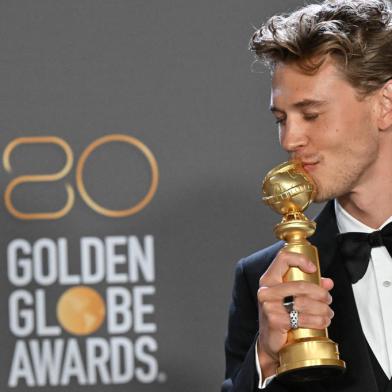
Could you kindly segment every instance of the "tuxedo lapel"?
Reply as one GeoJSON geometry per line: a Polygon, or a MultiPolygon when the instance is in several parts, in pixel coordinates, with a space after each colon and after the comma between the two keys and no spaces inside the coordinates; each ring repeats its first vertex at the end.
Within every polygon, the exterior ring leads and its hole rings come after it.
{"type": "Polygon", "coordinates": [[[328,329],[330,338],[338,344],[341,358],[346,362],[347,369],[344,375],[338,380],[331,380],[323,384],[332,391],[358,392],[363,391],[377,391],[377,385],[371,362],[366,340],[362,330],[351,285],[341,259],[337,246],[336,236],[338,232],[333,201],[329,201],[316,220],[317,228],[315,235],[308,240],[319,249],[321,276],[330,277],[334,282],[334,287],[331,292],[334,301],[331,306],[335,313],[332,323],[328,329]]]}

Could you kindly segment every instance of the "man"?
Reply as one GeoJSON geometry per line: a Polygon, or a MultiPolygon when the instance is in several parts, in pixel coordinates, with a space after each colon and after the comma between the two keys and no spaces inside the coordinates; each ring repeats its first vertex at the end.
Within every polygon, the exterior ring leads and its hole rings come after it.
{"type": "Polygon", "coordinates": [[[303,282],[283,283],[282,278],[291,265],[309,273],[314,272],[313,265],[302,255],[281,251],[282,241],[242,260],[237,265],[226,343],[226,379],[221,391],[318,391],[392,391],[392,259],[385,246],[389,239],[381,237],[379,230],[392,221],[392,12],[388,0],[330,0],[307,6],[287,16],[274,16],[254,34],[251,41],[251,50],[272,69],[271,110],[278,123],[280,144],[293,158],[300,159],[318,187],[317,202],[329,201],[318,218],[316,234],[309,239],[319,250],[322,279],[321,286],[303,282]],[[282,302],[289,296],[293,296],[299,327],[321,329],[328,327],[330,338],[338,343],[341,357],[348,367],[343,377],[299,385],[283,386],[275,376],[278,365],[278,353],[285,343],[289,329],[295,328],[282,302]],[[362,276],[353,278],[338,246],[338,234],[348,232],[372,233],[379,239],[370,245],[362,276]]]}

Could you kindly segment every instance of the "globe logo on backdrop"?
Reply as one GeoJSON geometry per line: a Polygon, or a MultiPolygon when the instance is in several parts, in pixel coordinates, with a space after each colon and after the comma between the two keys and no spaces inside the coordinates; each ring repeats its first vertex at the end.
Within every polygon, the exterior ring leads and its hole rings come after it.
{"type": "Polygon", "coordinates": [[[104,301],[98,292],[90,287],[82,286],[78,286],[69,289],[62,294],[57,304],[57,318],[62,327],[68,332],[77,335],[87,335],[94,332],[100,328],[104,320],[106,309],[104,301]]]}

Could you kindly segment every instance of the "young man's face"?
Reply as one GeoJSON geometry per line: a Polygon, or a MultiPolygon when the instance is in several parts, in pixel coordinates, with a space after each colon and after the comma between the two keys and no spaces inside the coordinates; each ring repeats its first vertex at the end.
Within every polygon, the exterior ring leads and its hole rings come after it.
{"type": "Polygon", "coordinates": [[[356,91],[343,77],[329,58],[315,75],[306,75],[294,64],[278,64],[274,72],[272,84],[271,109],[279,124],[279,136],[282,147],[290,153],[291,158],[299,158],[318,186],[317,202],[345,195],[359,187],[364,185],[372,174],[372,168],[377,160],[379,148],[379,133],[376,120],[375,94],[360,100],[356,91]]]}

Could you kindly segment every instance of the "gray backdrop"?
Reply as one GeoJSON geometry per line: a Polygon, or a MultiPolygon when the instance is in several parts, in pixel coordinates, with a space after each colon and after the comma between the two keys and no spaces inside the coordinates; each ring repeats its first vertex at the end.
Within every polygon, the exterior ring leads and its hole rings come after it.
{"type": "MultiPolygon", "coordinates": [[[[270,74],[260,66],[251,72],[252,57],[247,48],[251,32],[268,16],[298,7],[302,1],[189,1],[17,0],[0,2],[0,115],[2,160],[6,145],[20,137],[57,136],[69,144],[74,158],[72,169],[60,181],[23,183],[12,191],[13,205],[22,212],[53,211],[62,208],[66,201],[65,183],[74,188],[75,200],[72,208],[62,219],[21,219],[12,215],[2,199],[0,244],[2,265],[1,284],[1,319],[0,390],[107,391],[217,391],[223,378],[224,368],[223,344],[235,261],[273,242],[272,227],[279,219],[260,202],[260,181],[269,168],[287,158],[278,145],[276,126],[268,111],[270,74]],[[88,236],[99,238],[136,236],[141,242],[146,234],[154,238],[155,274],[153,281],[121,282],[115,285],[131,291],[138,285],[149,286],[155,292],[144,297],[150,306],[145,313],[145,321],[156,325],[156,331],[145,332],[158,347],[149,346],[148,353],[158,367],[152,379],[144,380],[135,373],[129,381],[117,383],[109,358],[106,382],[101,369],[87,380],[77,373],[77,357],[60,358],[58,377],[38,376],[39,362],[32,353],[34,344],[41,350],[44,338],[52,348],[56,339],[65,346],[76,339],[83,367],[89,368],[85,341],[93,336],[107,342],[115,335],[125,337],[134,345],[139,335],[135,330],[112,335],[104,322],[97,331],[87,336],[76,336],[62,329],[60,335],[43,337],[36,329],[19,338],[10,328],[10,317],[17,317],[22,329],[25,324],[23,309],[28,309],[36,325],[42,318],[42,310],[35,306],[37,290],[45,294],[46,325],[59,326],[54,312],[59,296],[73,285],[56,283],[46,285],[32,280],[18,288],[9,278],[10,255],[6,252],[13,240],[22,239],[31,245],[44,238],[54,241],[67,239],[69,270],[76,275],[80,272],[80,240],[88,236]],[[77,189],[76,165],[86,147],[99,138],[115,134],[129,135],[143,142],[157,159],[160,175],[158,189],[150,203],[138,213],[129,217],[111,218],[96,212],[85,203],[77,189]],[[32,301],[10,309],[11,294],[18,290],[31,294],[32,301]],[[24,347],[15,360],[17,343],[24,347]],[[14,388],[9,381],[13,370],[14,374],[14,388]],[[64,367],[68,367],[69,377],[64,376],[64,367]]],[[[112,142],[98,149],[89,157],[84,170],[86,188],[100,204],[114,210],[127,208],[143,198],[151,178],[148,162],[138,149],[124,143],[112,142]]],[[[58,173],[66,162],[63,150],[52,144],[24,144],[15,148],[11,155],[12,173],[1,164],[0,178],[2,194],[16,176],[58,173]]],[[[133,370],[148,372],[145,357],[133,358],[133,370]]],[[[102,296],[112,284],[102,281],[91,285],[102,296]]],[[[41,275],[49,274],[50,266],[44,262],[41,275]]],[[[119,262],[117,271],[125,271],[127,267],[119,262]]],[[[18,263],[15,271],[22,273],[23,265],[18,263]]],[[[119,245],[118,252],[125,252],[125,247],[119,245]]]]}

